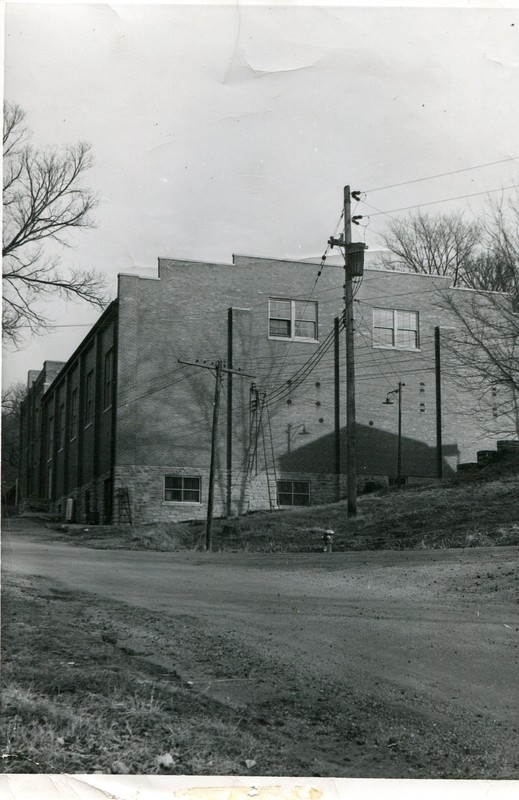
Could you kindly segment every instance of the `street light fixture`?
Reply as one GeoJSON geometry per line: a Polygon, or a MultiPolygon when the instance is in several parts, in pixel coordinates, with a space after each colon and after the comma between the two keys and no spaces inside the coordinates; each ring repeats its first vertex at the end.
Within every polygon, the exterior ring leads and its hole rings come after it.
{"type": "Polygon", "coordinates": [[[310,431],[307,430],[305,422],[298,425],[296,425],[288,422],[286,431],[287,435],[287,454],[290,455],[291,451],[291,444],[293,435],[295,431],[298,431],[298,435],[303,436],[310,435],[310,431]],[[301,428],[303,430],[298,430],[301,428]]]}
{"type": "Polygon", "coordinates": [[[405,385],[403,382],[399,382],[398,389],[392,390],[388,392],[385,400],[383,404],[391,405],[395,403],[391,396],[398,394],[398,428],[397,451],[397,488],[401,489],[402,445],[402,390],[405,385]]]}

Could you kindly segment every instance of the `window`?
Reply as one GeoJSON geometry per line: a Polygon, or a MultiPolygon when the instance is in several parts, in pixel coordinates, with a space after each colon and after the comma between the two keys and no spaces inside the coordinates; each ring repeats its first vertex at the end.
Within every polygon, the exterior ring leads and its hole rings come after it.
{"type": "Polygon", "coordinates": [[[317,302],[282,299],[269,299],[269,337],[290,340],[317,340],[317,302]]]}
{"type": "Polygon", "coordinates": [[[47,444],[48,446],[47,458],[50,460],[53,456],[54,442],[54,417],[50,416],[48,419],[47,444]]]}
{"type": "Polygon", "coordinates": [[[58,452],[64,448],[65,440],[65,404],[61,403],[59,407],[58,414],[58,452]]]}
{"type": "Polygon", "coordinates": [[[94,371],[92,370],[86,375],[85,411],[85,427],[89,425],[93,422],[94,414],[94,371]]]}
{"type": "Polygon", "coordinates": [[[281,480],[277,482],[277,504],[280,506],[306,506],[310,505],[310,482],[306,481],[285,481],[281,480]]]}
{"type": "Polygon", "coordinates": [[[385,347],[407,349],[415,349],[419,347],[418,313],[414,311],[408,311],[392,309],[382,309],[374,308],[373,313],[373,342],[375,347],[385,347]]]}
{"type": "Polygon", "coordinates": [[[113,359],[112,349],[105,354],[104,365],[104,375],[103,398],[103,409],[105,410],[111,407],[112,401],[112,381],[113,359]]]}
{"type": "Polygon", "coordinates": [[[77,437],[78,429],[78,389],[74,388],[71,393],[70,420],[70,437],[71,441],[77,437]]]}
{"type": "Polygon", "coordinates": [[[201,503],[201,477],[165,476],[164,483],[164,500],[169,502],[201,503]]]}

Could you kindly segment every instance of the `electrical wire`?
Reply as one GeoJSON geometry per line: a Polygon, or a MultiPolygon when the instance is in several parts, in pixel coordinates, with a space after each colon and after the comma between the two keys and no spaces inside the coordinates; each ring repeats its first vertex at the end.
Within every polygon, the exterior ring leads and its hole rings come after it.
{"type": "Polygon", "coordinates": [[[381,215],[389,215],[393,213],[419,208],[426,206],[448,202],[455,200],[484,195],[515,188],[519,188],[519,184],[515,184],[507,186],[468,194],[426,202],[399,208],[387,210],[382,210],[370,215],[370,217],[373,217],[381,215]]]}
{"type": "Polygon", "coordinates": [[[366,190],[366,193],[371,193],[387,189],[394,188],[415,183],[461,173],[499,164],[515,161],[519,156],[515,156],[499,160],[464,168],[446,172],[402,182],[373,188],[366,190]]]}
{"type": "MultiPolygon", "coordinates": [[[[303,308],[303,313],[312,300],[318,281],[324,268],[329,250],[331,246],[329,242],[328,243],[320,263],[313,285],[310,290],[310,292],[303,308]]],[[[342,209],[332,238],[335,236],[344,217],[344,209],[342,209]]],[[[286,357],[288,356],[293,340],[293,338],[286,350],[286,357]]],[[[284,361],[283,361],[278,372],[278,379],[284,367],[284,361]]],[[[316,317],[315,324],[317,328],[317,319],[316,317]]]]}

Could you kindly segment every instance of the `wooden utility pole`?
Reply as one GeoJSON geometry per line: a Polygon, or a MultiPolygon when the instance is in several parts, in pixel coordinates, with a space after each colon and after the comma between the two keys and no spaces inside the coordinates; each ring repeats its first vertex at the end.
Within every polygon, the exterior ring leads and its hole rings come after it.
{"type": "MultiPolygon", "coordinates": [[[[232,424],[233,414],[233,377],[232,372],[228,371],[227,376],[227,456],[226,460],[227,474],[226,514],[230,518],[232,511],[232,477],[233,455],[233,428],[232,424]]],[[[230,371],[233,366],[233,308],[229,306],[228,311],[227,342],[227,364],[230,371]]]]}
{"type": "Polygon", "coordinates": [[[212,540],[212,528],[214,495],[214,484],[216,459],[217,437],[219,413],[222,376],[222,361],[217,361],[215,369],[215,389],[213,411],[211,448],[210,469],[209,477],[208,496],[206,527],[206,550],[211,552],[212,540]]]}
{"type": "Polygon", "coordinates": [[[344,191],[344,231],[345,253],[345,327],[346,349],[346,393],[347,447],[347,499],[348,515],[355,515],[357,511],[357,499],[356,482],[357,478],[356,461],[356,431],[355,380],[354,347],[353,287],[352,276],[352,271],[349,267],[348,245],[351,244],[351,201],[350,186],[345,186],[344,191]]]}
{"type": "Polygon", "coordinates": [[[337,486],[336,487],[336,500],[340,499],[341,450],[340,431],[340,343],[339,335],[340,331],[340,318],[335,316],[334,323],[334,414],[335,470],[337,486]]]}
{"type": "MultiPolygon", "coordinates": [[[[355,515],[357,511],[357,501],[356,436],[355,381],[354,346],[354,336],[353,277],[362,277],[365,243],[351,243],[351,195],[350,186],[345,186],[343,195],[344,217],[344,232],[339,239],[329,238],[329,245],[344,248],[345,277],[344,312],[346,347],[346,421],[347,425],[346,438],[347,486],[347,499],[348,515],[355,515]]],[[[359,191],[352,194],[358,198],[359,191]]],[[[356,220],[361,217],[356,217],[352,220],[358,224],[356,220]]]]}
{"type": "Polygon", "coordinates": [[[214,499],[214,488],[216,468],[216,462],[220,401],[222,378],[224,373],[230,373],[246,377],[254,378],[255,376],[244,373],[240,370],[229,369],[224,367],[220,359],[213,365],[208,365],[197,362],[189,362],[178,359],[178,363],[208,369],[214,372],[216,381],[213,405],[213,412],[211,442],[210,469],[209,479],[207,509],[206,524],[206,550],[210,552],[212,548],[212,530],[214,499]]]}
{"type": "Polygon", "coordinates": [[[435,326],[435,367],[436,411],[436,449],[437,471],[437,477],[442,480],[443,474],[442,430],[442,400],[441,377],[441,357],[440,334],[440,326],[435,326]]]}
{"type": "Polygon", "coordinates": [[[398,388],[398,429],[397,452],[397,488],[400,489],[402,480],[402,388],[406,385],[399,381],[398,388]]]}

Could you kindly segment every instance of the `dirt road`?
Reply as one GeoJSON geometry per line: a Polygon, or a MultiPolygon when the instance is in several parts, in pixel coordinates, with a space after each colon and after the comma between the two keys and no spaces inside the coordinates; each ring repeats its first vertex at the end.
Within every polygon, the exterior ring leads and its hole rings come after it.
{"type": "Polygon", "coordinates": [[[127,613],[118,616],[116,638],[127,651],[170,666],[196,690],[244,713],[258,715],[259,723],[301,719],[307,730],[290,728],[295,757],[312,767],[306,774],[363,777],[519,777],[519,676],[518,548],[318,554],[186,554],[95,550],[66,545],[36,523],[17,521],[3,535],[3,569],[14,573],[49,577],[66,588],[86,591],[127,605],[127,613]]]}

